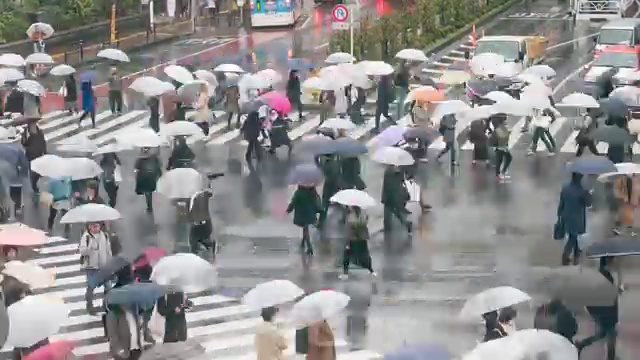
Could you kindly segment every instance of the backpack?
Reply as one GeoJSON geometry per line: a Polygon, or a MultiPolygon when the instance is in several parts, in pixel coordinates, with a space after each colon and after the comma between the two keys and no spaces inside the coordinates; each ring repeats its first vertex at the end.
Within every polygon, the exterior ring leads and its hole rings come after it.
{"type": "Polygon", "coordinates": [[[157,165],[157,160],[154,158],[149,158],[141,160],[140,173],[146,176],[155,176],[157,173],[158,166],[157,165]]]}

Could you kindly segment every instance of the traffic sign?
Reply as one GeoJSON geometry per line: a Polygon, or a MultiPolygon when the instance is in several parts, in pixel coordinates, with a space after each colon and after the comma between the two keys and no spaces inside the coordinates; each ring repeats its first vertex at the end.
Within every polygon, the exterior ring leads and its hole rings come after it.
{"type": "Polygon", "coordinates": [[[344,5],[340,4],[336,5],[335,5],[332,11],[332,17],[334,22],[345,22],[348,20],[349,16],[349,12],[348,8],[344,5]]]}

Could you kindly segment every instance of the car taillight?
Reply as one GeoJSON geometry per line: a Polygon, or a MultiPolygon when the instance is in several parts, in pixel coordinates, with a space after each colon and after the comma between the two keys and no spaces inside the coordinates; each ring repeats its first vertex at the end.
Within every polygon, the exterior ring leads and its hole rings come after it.
{"type": "Polygon", "coordinates": [[[250,6],[251,10],[254,10],[254,1],[252,0],[250,2],[250,6]]]}

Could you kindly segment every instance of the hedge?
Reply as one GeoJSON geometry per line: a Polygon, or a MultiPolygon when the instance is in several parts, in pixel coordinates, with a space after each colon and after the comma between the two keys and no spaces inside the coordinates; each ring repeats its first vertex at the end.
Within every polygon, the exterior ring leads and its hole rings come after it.
{"type": "MultiPolygon", "coordinates": [[[[423,49],[435,44],[451,34],[479,20],[486,14],[510,1],[511,0],[493,0],[489,1],[481,0],[415,0],[405,2],[405,9],[385,14],[376,19],[372,17],[364,17],[360,22],[360,26],[354,32],[354,55],[357,59],[378,60],[390,60],[399,51],[405,48],[412,48],[423,49]]],[[[350,39],[348,31],[342,31],[333,35],[329,47],[329,52],[350,52],[350,39]]]]}

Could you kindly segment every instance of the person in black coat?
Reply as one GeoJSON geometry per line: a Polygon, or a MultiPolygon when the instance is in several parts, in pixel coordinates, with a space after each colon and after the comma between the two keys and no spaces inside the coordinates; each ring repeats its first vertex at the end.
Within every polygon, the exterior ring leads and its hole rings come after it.
{"type": "Polygon", "coordinates": [[[165,329],[163,342],[166,343],[186,341],[187,337],[187,327],[185,311],[193,306],[192,302],[188,300],[183,292],[175,292],[166,295],[158,300],[157,305],[157,309],[159,314],[165,317],[165,329]]]}
{"type": "Polygon", "coordinates": [[[135,190],[136,194],[145,196],[146,206],[147,212],[153,212],[153,201],[152,194],[156,191],[157,182],[162,173],[162,169],[160,160],[157,155],[151,153],[150,148],[141,148],[142,153],[140,157],[136,160],[134,168],[136,173],[136,181],[135,190]]]}
{"type": "Polygon", "coordinates": [[[288,135],[289,125],[287,121],[279,113],[277,117],[274,121],[273,120],[270,132],[269,137],[271,144],[269,152],[272,154],[275,154],[275,150],[282,145],[287,146],[289,155],[292,151],[292,144],[291,140],[288,135]]]}
{"type": "Polygon", "coordinates": [[[175,138],[175,145],[169,158],[167,166],[167,170],[171,170],[177,168],[185,168],[194,167],[195,154],[192,150],[188,145],[184,136],[180,136],[175,138]]]}
{"type": "MultiPolygon", "coordinates": [[[[47,145],[44,133],[34,122],[28,124],[27,129],[22,133],[21,142],[24,148],[29,163],[33,160],[47,153],[47,145]]],[[[35,194],[39,193],[37,183],[41,175],[29,170],[30,176],[30,183],[35,194]]]]}
{"type": "Polygon", "coordinates": [[[24,114],[24,94],[16,88],[17,83],[10,83],[8,84],[12,89],[6,99],[5,104],[4,112],[13,113],[24,114]]]}
{"type": "Polygon", "coordinates": [[[388,113],[389,109],[389,103],[391,99],[391,82],[389,76],[382,76],[379,81],[377,87],[376,111],[375,114],[375,126],[374,131],[379,133],[380,127],[380,117],[383,116],[389,121],[395,124],[395,122],[392,118],[388,113]]]}
{"type": "Polygon", "coordinates": [[[498,339],[507,336],[506,332],[498,320],[498,311],[493,311],[483,314],[482,316],[485,322],[485,334],[483,338],[483,342],[487,342],[489,341],[498,339]]]}
{"type": "Polygon", "coordinates": [[[157,97],[150,97],[147,101],[147,105],[149,108],[150,114],[149,121],[149,125],[151,129],[153,129],[157,134],[160,130],[160,99],[157,97]]]}
{"type": "Polygon", "coordinates": [[[564,337],[573,344],[573,337],[578,333],[578,323],[572,311],[559,299],[554,299],[554,300],[537,308],[534,317],[534,328],[546,330],[556,333],[564,337]]]}
{"type": "Polygon", "coordinates": [[[103,156],[99,164],[103,170],[102,179],[104,189],[107,194],[109,206],[114,207],[116,206],[119,184],[116,180],[115,173],[116,167],[121,164],[120,160],[116,153],[107,153],[103,155],[103,156]]]}
{"type": "Polygon", "coordinates": [[[65,105],[65,109],[69,112],[70,115],[78,112],[77,99],[78,92],[77,91],[77,86],[75,78],[73,74],[69,74],[65,79],[64,84],[66,91],[64,98],[65,105]]]}
{"type": "Polygon", "coordinates": [[[286,95],[292,105],[298,110],[299,116],[299,120],[302,121],[303,119],[303,108],[301,98],[301,85],[297,70],[290,70],[289,77],[286,88],[286,95]]]}
{"type": "Polygon", "coordinates": [[[385,233],[390,233],[392,226],[391,218],[396,217],[407,229],[410,236],[412,233],[412,223],[407,218],[408,212],[405,207],[410,198],[410,196],[404,184],[405,176],[399,167],[390,166],[384,173],[381,198],[381,201],[384,206],[383,223],[385,233]]]}
{"type": "Polygon", "coordinates": [[[196,193],[190,198],[189,205],[188,217],[191,224],[189,240],[191,252],[195,254],[199,254],[200,246],[202,245],[208,250],[213,250],[214,256],[216,252],[216,242],[211,239],[211,236],[213,232],[213,226],[210,213],[209,204],[210,199],[213,197],[213,193],[209,189],[205,189],[196,193]]]}
{"type": "Polygon", "coordinates": [[[315,186],[307,186],[299,185],[292,197],[292,198],[286,210],[287,213],[294,212],[294,216],[293,223],[302,228],[302,237],[300,245],[301,252],[306,250],[306,254],[313,255],[313,249],[310,234],[310,226],[316,224],[318,214],[321,213],[322,209],[320,202],[320,198],[316,190],[315,186]]]}
{"type": "Polygon", "coordinates": [[[251,168],[253,167],[251,159],[255,152],[256,158],[259,164],[261,157],[261,150],[260,143],[258,139],[262,129],[262,123],[261,123],[258,111],[253,111],[248,114],[247,118],[243,124],[242,123],[241,131],[244,136],[245,140],[248,142],[247,149],[245,154],[245,158],[249,167],[251,168]]]}

